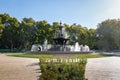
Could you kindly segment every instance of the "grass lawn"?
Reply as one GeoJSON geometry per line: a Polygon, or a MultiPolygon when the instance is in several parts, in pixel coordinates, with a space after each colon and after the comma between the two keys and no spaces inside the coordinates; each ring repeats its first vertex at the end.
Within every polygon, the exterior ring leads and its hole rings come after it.
{"type": "Polygon", "coordinates": [[[20,53],[10,53],[12,54],[8,54],[8,56],[20,57],[33,58],[53,58],[53,55],[49,55],[37,54],[32,54],[20,53]]]}
{"type": "MultiPolygon", "coordinates": [[[[20,57],[33,58],[57,58],[53,55],[55,54],[49,54],[51,55],[45,54],[32,54],[18,53],[14,53],[12,54],[8,54],[8,56],[20,57]]],[[[98,54],[72,54],[72,57],[70,58],[97,58],[106,57],[106,56],[98,54]]],[[[56,55],[57,55],[57,54],[56,53],[56,55]]],[[[59,56],[59,55],[58,54],[58,56],[59,56]]],[[[64,56],[64,55],[63,54],[63,56],[64,56]]],[[[69,58],[69,57],[68,56],[68,58],[69,58]]]]}
{"type": "Polygon", "coordinates": [[[74,57],[72,58],[96,58],[107,57],[105,55],[95,54],[76,54],[72,56],[74,57]]]}

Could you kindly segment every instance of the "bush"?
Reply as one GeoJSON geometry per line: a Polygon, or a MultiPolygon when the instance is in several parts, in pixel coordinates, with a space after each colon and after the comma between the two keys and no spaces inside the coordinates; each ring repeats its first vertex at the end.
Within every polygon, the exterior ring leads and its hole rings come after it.
{"type": "Polygon", "coordinates": [[[0,49],[0,52],[4,53],[11,52],[24,52],[28,50],[18,49],[0,49]]]}
{"type": "Polygon", "coordinates": [[[40,60],[40,66],[42,75],[41,73],[40,78],[40,80],[85,80],[84,76],[85,70],[85,66],[87,61],[83,59],[78,62],[66,62],[63,60],[65,62],[61,62],[59,58],[58,61],[59,62],[54,62],[51,60],[48,62],[47,63],[45,59],[42,60],[40,60]]]}

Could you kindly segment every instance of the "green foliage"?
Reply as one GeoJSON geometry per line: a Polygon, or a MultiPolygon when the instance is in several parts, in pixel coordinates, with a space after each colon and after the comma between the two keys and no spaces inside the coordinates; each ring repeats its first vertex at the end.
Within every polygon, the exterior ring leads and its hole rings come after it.
{"type": "Polygon", "coordinates": [[[97,33],[99,40],[98,45],[99,49],[110,51],[108,50],[120,50],[120,20],[119,19],[117,20],[115,19],[109,20],[110,19],[106,20],[99,24],[97,29],[97,33]]]}
{"type": "Polygon", "coordinates": [[[57,63],[55,62],[47,62],[49,63],[40,62],[41,73],[42,73],[40,76],[40,80],[85,80],[84,73],[85,75],[85,69],[86,61],[82,60],[84,61],[81,60],[81,62],[76,62],[78,63],[72,62],[67,63],[65,62],[61,62],[57,63]]]}
{"type": "MultiPolygon", "coordinates": [[[[58,26],[60,26],[61,25],[57,22],[53,22],[53,24],[51,25],[46,21],[45,20],[41,21],[35,21],[34,19],[30,18],[23,18],[21,22],[19,22],[16,18],[12,17],[8,14],[0,14],[0,48],[3,49],[23,49],[30,50],[32,44],[41,44],[41,46],[46,38],[48,40],[48,44],[54,44],[53,39],[58,31],[58,26]]],[[[72,24],[74,25],[69,25],[65,23],[64,24],[64,25],[68,34],[69,40],[67,44],[75,44],[76,41],[80,43],[78,44],[84,44],[88,45],[92,49],[96,47],[96,44],[97,40],[95,36],[96,30],[94,29],[87,29],[86,27],[82,27],[81,25],[72,24]]]]}
{"type": "Polygon", "coordinates": [[[74,42],[79,42],[79,44],[81,44],[90,46],[91,49],[96,49],[97,40],[96,35],[96,30],[94,29],[87,29],[86,27],[82,27],[81,25],[72,24],[74,25],[68,26],[68,24],[66,28],[70,39],[69,42],[69,44],[73,44],[72,45],[76,43],[74,42]]]}
{"type": "MultiPolygon", "coordinates": [[[[48,57],[49,59],[54,57],[55,59],[56,57],[52,54],[47,55],[49,54],[35,54],[37,53],[33,54],[35,53],[30,54],[26,53],[14,53],[12,54],[13,53],[9,54],[10,56],[21,57],[35,58],[40,58],[41,61],[40,62],[42,61],[43,63],[45,59],[46,60],[48,57]]],[[[98,54],[75,54],[71,57],[74,58],[79,58],[83,59],[92,58],[97,58],[106,57],[106,56],[98,54]]],[[[61,58],[57,58],[58,61],[60,62],[62,61],[60,61],[61,59],[61,58]]],[[[61,60],[64,62],[66,62],[66,60],[65,59],[61,60]]],[[[7,50],[7,52],[8,52],[8,51],[7,50]]],[[[69,59],[69,58],[68,57],[68,59],[69,59]]],[[[52,60],[52,62],[53,62],[53,61],[52,60]]]]}
{"type": "Polygon", "coordinates": [[[14,52],[12,53],[21,52],[25,52],[27,50],[17,49],[0,49],[0,52],[3,53],[11,53],[14,52]]]}
{"type": "Polygon", "coordinates": [[[19,46],[19,36],[18,38],[19,34],[20,28],[19,30],[20,26],[19,28],[19,23],[17,19],[13,17],[11,17],[7,14],[2,14],[0,15],[1,19],[2,20],[0,25],[3,25],[1,26],[2,28],[2,32],[1,36],[0,45],[1,46],[4,48],[4,47],[7,48],[11,49],[15,48],[19,48],[16,46],[19,46]]]}
{"type": "Polygon", "coordinates": [[[20,57],[33,58],[38,58],[42,59],[47,58],[53,58],[53,55],[49,55],[37,54],[31,54],[19,53],[15,53],[11,54],[8,54],[9,56],[20,57]]]}
{"type": "Polygon", "coordinates": [[[23,18],[21,25],[21,33],[20,31],[21,35],[22,36],[20,36],[22,40],[20,41],[23,43],[22,47],[26,49],[30,49],[31,48],[30,44],[31,46],[34,42],[36,37],[36,29],[34,25],[35,25],[35,21],[31,18],[23,18]]]}
{"type": "Polygon", "coordinates": [[[36,43],[44,44],[43,43],[46,38],[48,41],[48,43],[51,43],[53,39],[53,36],[54,32],[52,31],[54,31],[52,27],[51,26],[47,21],[43,20],[44,21],[40,21],[36,22],[37,34],[36,39],[36,43]]]}
{"type": "Polygon", "coordinates": [[[81,55],[76,54],[72,56],[74,57],[72,58],[97,58],[106,57],[106,56],[98,54],[79,54],[81,55]]]}

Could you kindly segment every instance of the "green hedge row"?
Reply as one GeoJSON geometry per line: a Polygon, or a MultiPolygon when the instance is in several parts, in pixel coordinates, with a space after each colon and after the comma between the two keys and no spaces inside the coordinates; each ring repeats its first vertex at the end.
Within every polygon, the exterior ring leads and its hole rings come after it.
{"type": "Polygon", "coordinates": [[[0,49],[0,52],[25,52],[27,50],[19,49],[0,49]]]}
{"type": "Polygon", "coordinates": [[[45,61],[44,63],[42,59],[42,62],[40,58],[41,63],[40,61],[40,67],[41,71],[40,80],[86,80],[84,75],[85,71],[85,67],[87,62],[87,60],[81,60],[78,62],[53,62],[52,60],[48,62],[47,63],[45,59],[44,61],[45,61]]]}

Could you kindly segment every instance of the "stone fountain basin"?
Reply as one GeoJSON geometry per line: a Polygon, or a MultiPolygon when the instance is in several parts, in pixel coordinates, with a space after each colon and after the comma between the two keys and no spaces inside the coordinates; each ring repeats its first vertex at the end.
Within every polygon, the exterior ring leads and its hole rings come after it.
{"type": "Polygon", "coordinates": [[[38,52],[29,52],[32,53],[45,54],[90,54],[95,52],[93,51],[84,52],[78,51],[40,51],[38,52]]]}

